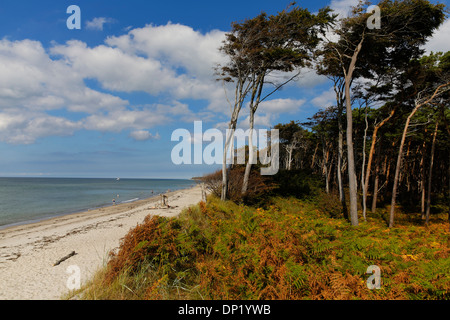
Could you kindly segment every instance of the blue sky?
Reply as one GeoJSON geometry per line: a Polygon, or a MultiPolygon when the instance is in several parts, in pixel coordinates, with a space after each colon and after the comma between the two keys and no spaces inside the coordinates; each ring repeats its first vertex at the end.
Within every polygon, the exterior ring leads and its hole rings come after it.
{"type": "MultiPolygon", "coordinates": [[[[194,165],[174,165],[171,160],[171,150],[178,143],[171,141],[171,133],[181,127],[193,132],[194,121],[203,120],[203,128],[223,128],[229,118],[229,109],[222,86],[214,80],[213,67],[224,60],[217,50],[232,22],[253,17],[263,11],[274,13],[283,9],[290,1],[261,0],[201,1],[138,1],[100,0],[42,1],[1,0],[0,12],[0,176],[100,177],[161,178],[188,178],[213,171],[220,166],[194,165]],[[70,15],[65,12],[70,5],[78,5],[81,10],[81,30],[68,30],[66,22],[70,15]]],[[[301,78],[274,95],[259,109],[256,120],[258,127],[265,128],[292,120],[303,121],[323,107],[333,104],[334,96],[328,81],[305,69],[301,78]]],[[[297,3],[313,12],[328,4],[339,13],[344,14],[356,0],[334,0],[330,1],[301,1],[297,3]]],[[[450,27],[447,21],[425,48],[429,51],[448,50],[450,27]]],[[[245,128],[247,115],[245,109],[240,116],[241,126],[245,128]]]]}

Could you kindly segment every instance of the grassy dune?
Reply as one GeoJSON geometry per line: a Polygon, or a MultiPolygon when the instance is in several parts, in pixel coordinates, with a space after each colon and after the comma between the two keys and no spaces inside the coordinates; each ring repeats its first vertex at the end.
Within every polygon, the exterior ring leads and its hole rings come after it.
{"type": "Polygon", "coordinates": [[[207,204],[201,203],[186,210],[177,218],[148,217],[124,238],[119,251],[112,255],[107,267],[100,271],[92,281],[75,294],[86,299],[450,299],[450,257],[448,223],[436,216],[428,227],[416,223],[406,216],[399,215],[399,227],[388,229],[383,218],[384,211],[370,217],[358,227],[352,227],[347,220],[330,216],[329,204],[316,200],[300,200],[293,198],[272,198],[264,208],[256,208],[223,201],[211,196],[207,204]],[[381,289],[368,290],[367,281],[371,275],[365,272],[370,265],[379,266],[381,273],[381,289]]]}

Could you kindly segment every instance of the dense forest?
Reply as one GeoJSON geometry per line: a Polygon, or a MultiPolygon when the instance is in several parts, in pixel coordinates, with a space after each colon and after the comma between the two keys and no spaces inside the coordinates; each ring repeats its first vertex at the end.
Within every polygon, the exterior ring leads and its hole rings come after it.
{"type": "MultiPolygon", "coordinates": [[[[338,20],[336,15],[327,7],[314,14],[293,5],[273,17],[263,13],[256,17],[233,25],[221,50],[230,57],[228,65],[218,67],[219,80],[235,84],[235,96],[229,126],[230,132],[235,129],[241,108],[248,104],[250,112],[249,129],[254,129],[254,117],[261,102],[298,76],[304,66],[315,67],[317,73],[328,77],[333,84],[337,99],[334,105],[324,107],[307,122],[294,121],[274,127],[280,131],[280,159],[284,170],[300,169],[323,175],[326,192],[338,192],[345,216],[355,225],[359,224],[358,207],[362,209],[362,219],[366,219],[368,211],[374,212],[378,203],[390,203],[389,227],[394,226],[396,205],[401,204],[415,210],[416,203],[427,224],[433,208],[439,205],[448,205],[450,177],[449,126],[450,52],[424,53],[422,46],[445,19],[445,7],[440,4],[435,5],[425,1],[381,1],[377,7],[380,13],[377,27],[371,27],[373,16],[365,2],[354,7],[349,17],[338,20]],[[283,80],[273,81],[274,74],[284,74],[283,80]]],[[[233,145],[230,135],[225,145],[220,196],[223,200],[230,198],[229,174],[234,165],[226,166],[225,153],[233,145]]],[[[247,161],[241,184],[241,194],[245,197],[248,191],[250,173],[256,152],[249,134],[247,161]]]]}

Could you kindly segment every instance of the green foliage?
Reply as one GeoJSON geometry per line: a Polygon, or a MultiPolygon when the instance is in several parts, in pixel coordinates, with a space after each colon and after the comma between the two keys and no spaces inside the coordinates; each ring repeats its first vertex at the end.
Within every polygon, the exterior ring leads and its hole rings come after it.
{"type": "Polygon", "coordinates": [[[316,195],[322,187],[323,185],[321,178],[313,174],[309,171],[305,170],[280,170],[277,174],[272,177],[274,184],[278,186],[273,190],[273,194],[274,194],[286,197],[287,196],[294,196],[298,198],[307,198],[316,195]]]}
{"type": "MultiPolygon", "coordinates": [[[[262,176],[259,170],[259,166],[255,165],[250,174],[248,184],[248,188],[246,193],[242,195],[242,185],[245,168],[246,167],[237,165],[228,170],[228,188],[227,195],[228,199],[237,203],[243,203],[253,205],[257,205],[265,201],[272,190],[276,188],[276,182],[271,179],[267,176],[262,176]]],[[[215,172],[204,176],[200,179],[205,183],[207,189],[216,197],[220,197],[222,190],[222,171],[219,170],[215,172]]]]}

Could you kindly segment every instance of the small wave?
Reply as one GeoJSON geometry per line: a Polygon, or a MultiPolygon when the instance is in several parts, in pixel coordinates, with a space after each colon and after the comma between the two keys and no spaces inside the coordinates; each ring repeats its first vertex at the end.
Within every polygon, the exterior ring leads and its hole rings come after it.
{"type": "Polygon", "coordinates": [[[139,200],[139,198],[135,198],[133,199],[120,202],[122,203],[126,203],[133,202],[139,200]]]}

